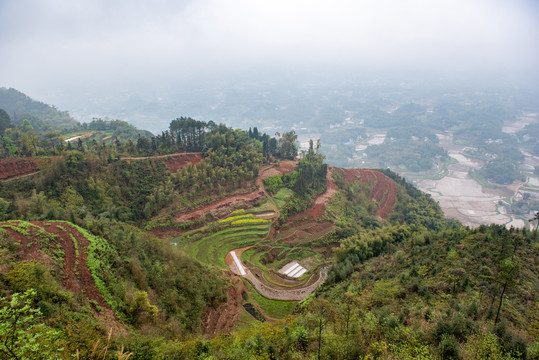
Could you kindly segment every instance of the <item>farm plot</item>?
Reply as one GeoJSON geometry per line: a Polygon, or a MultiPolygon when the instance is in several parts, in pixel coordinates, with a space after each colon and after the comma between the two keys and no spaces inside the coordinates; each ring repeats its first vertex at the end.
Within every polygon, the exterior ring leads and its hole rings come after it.
{"type": "Polygon", "coordinates": [[[265,238],[269,232],[270,220],[254,218],[252,214],[232,216],[194,232],[190,232],[175,240],[182,249],[188,254],[204,263],[214,265],[222,269],[227,269],[225,262],[226,253],[234,249],[253,245],[265,238]]]}
{"type": "MultiPolygon", "coordinates": [[[[309,269],[317,267],[324,263],[322,256],[314,249],[308,248],[304,246],[291,246],[288,244],[282,244],[276,243],[272,245],[257,246],[244,251],[242,255],[242,260],[251,267],[256,267],[263,271],[268,281],[287,286],[290,285],[298,285],[298,282],[289,283],[279,276],[271,276],[271,274],[277,275],[282,267],[287,264],[300,261],[305,264],[309,263],[309,269]]],[[[294,278],[298,279],[307,272],[305,272],[294,278]]]]}
{"type": "Polygon", "coordinates": [[[335,230],[336,227],[332,224],[328,222],[317,222],[310,220],[305,220],[300,222],[296,222],[286,226],[276,235],[275,240],[287,244],[293,244],[309,242],[313,242],[322,238],[335,230]]]}
{"type": "Polygon", "coordinates": [[[0,180],[4,181],[27,175],[34,174],[38,172],[43,168],[48,167],[55,158],[56,157],[49,157],[47,158],[16,158],[0,159],[0,180]]]}
{"type": "Polygon", "coordinates": [[[278,272],[282,274],[293,278],[298,278],[305,274],[308,270],[296,261],[293,261],[282,267],[278,272]]]}
{"type": "Polygon", "coordinates": [[[359,180],[363,182],[368,182],[373,184],[373,189],[370,197],[378,203],[378,215],[383,218],[387,216],[391,211],[395,203],[395,195],[396,191],[394,182],[385,175],[379,172],[368,169],[359,169],[359,180]]]}
{"type": "Polygon", "coordinates": [[[9,235],[13,242],[13,246],[18,249],[21,260],[32,262],[45,262],[53,267],[55,273],[63,279],[63,283],[66,289],[75,293],[81,293],[96,307],[100,308],[97,316],[104,319],[120,333],[127,333],[126,329],[117,319],[114,307],[115,302],[111,299],[111,294],[105,283],[104,279],[109,269],[102,261],[98,259],[97,253],[108,245],[103,239],[90,234],[85,230],[71,223],[62,221],[17,221],[0,222],[0,231],[9,235]]]}

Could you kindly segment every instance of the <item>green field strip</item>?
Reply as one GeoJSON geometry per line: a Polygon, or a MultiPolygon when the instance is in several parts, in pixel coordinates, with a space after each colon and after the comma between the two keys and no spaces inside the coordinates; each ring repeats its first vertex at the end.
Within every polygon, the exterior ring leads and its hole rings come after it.
{"type": "Polygon", "coordinates": [[[245,280],[246,285],[249,289],[252,295],[253,300],[256,301],[264,313],[268,316],[275,319],[282,319],[293,312],[296,306],[297,302],[291,301],[269,299],[260,294],[249,281],[245,280]]]}
{"type": "Polygon", "coordinates": [[[265,267],[262,263],[261,265],[260,259],[264,254],[265,256],[265,252],[257,251],[256,251],[251,254],[250,254],[249,258],[244,257],[245,251],[242,255],[242,259],[243,258],[250,263],[260,268],[265,268],[265,267]]]}
{"type": "Polygon", "coordinates": [[[267,235],[269,228],[267,225],[262,226],[257,225],[255,226],[229,227],[220,231],[192,242],[185,242],[183,247],[185,252],[202,262],[209,264],[213,264],[226,269],[225,258],[226,254],[231,250],[235,248],[250,246],[261,240],[267,235]]]}
{"type": "Polygon", "coordinates": [[[223,269],[227,269],[225,261],[225,257],[228,252],[234,249],[254,245],[259,239],[243,239],[243,240],[236,242],[224,244],[220,247],[218,247],[214,253],[215,263],[219,267],[223,269]]]}
{"type": "Polygon", "coordinates": [[[274,199],[285,200],[285,201],[289,199],[295,193],[291,190],[286,188],[281,188],[273,197],[274,199]]]}
{"type": "Polygon", "coordinates": [[[285,288],[293,289],[299,287],[301,287],[305,285],[312,274],[309,270],[301,277],[293,280],[298,282],[294,284],[285,284],[274,281],[276,280],[271,279],[267,273],[268,272],[263,272],[264,279],[269,283],[273,284],[280,287],[285,288]]]}
{"type": "Polygon", "coordinates": [[[207,235],[201,234],[195,238],[176,238],[179,244],[185,245],[198,242],[216,238],[225,238],[231,235],[236,235],[239,233],[251,235],[265,236],[269,230],[269,226],[263,225],[265,226],[256,225],[258,226],[242,227],[233,228],[235,227],[229,227],[225,229],[212,234],[207,235]]]}

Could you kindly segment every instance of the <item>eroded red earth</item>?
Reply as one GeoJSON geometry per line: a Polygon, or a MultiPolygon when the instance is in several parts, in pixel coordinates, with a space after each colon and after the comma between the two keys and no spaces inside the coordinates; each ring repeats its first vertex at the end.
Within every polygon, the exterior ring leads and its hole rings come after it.
{"type": "MultiPolygon", "coordinates": [[[[104,300],[96,286],[92,276],[87,266],[87,250],[89,242],[78,230],[63,222],[45,222],[33,221],[31,223],[43,229],[47,232],[58,236],[50,246],[56,247],[58,244],[64,253],[64,261],[63,265],[64,279],[63,285],[68,290],[74,293],[81,293],[90,300],[96,301],[100,308],[100,312],[94,309],[97,317],[109,328],[113,328],[115,333],[127,333],[126,329],[119,321],[110,307],[104,300]],[[76,239],[77,247],[71,237],[72,236],[76,239]]],[[[30,236],[25,236],[14,230],[7,227],[3,227],[11,236],[15,241],[21,245],[21,259],[38,261],[45,264],[52,264],[54,261],[50,256],[43,252],[35,235],[39,228],[30,227],[30,236]]],[[[7,225],[18,226],[17,222],[10,223],[0,223],[0,225],[7,225]]]]}
{"type": "Polygon", "coordinates": [[[387,217],[394,207],[396,194],[396,189],[394,181],[385,175],[378,171],[363,168],[361,169],[343,169],[341,168],[337,170],[345,177],[346,182],[351,183],[358,181],[371,184],[372,188],[371,197],[378,205],[377,215],[383,218],[387,217]]]}
{"type": "Polygon", "coordinates": [[[6,159],[0,159],[0,180],[7,180],[39,172],[41,167],[45,166],[51,162],[53,158],[8,158],[6,159]]]}

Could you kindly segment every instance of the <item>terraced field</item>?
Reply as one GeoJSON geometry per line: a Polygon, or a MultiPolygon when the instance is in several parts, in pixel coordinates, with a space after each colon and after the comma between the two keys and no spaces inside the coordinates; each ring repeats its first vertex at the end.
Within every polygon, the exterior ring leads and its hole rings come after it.
{"type": "MultiPolygon", "coordinates": [[[[223,270],[229,270],[238,276],[231,275],[234,280],[243,279],[245,288],[252,294],[247,297],[269,320],[282,317],[289,313],[295,306],[294,302],[304,298],[313,291],[327,276],[326,255],[330,252],[324,241],[335,229],[334,225],[328,222],[317,220],[329,200],[337,190],[332,180],[328,191],[318,197],[313,206],[297,218],[290,219],[286,225],[277,231],[273,226],[276,220],[280,218],[280,211],[294,193],[291,189],[282,188],[272,197],[265,191],[262,179],[267,176],[293,171],[294,162],[281,163],[278,167],[270,166],[262,170],[257,182],[259,189],[255,193],[260,197],[254,207],[236,210],[224,218],[183,234],[173,240],[172,244],[203,263],[211,265],[223,270]],[[279,269],[291,261],[299,262],[306,269],[297,279],[279,273],[279,269]],[[240,272],[230,251],[235,252],[246,273],[240,272]]],[[[219,206],[225,199],[196,210],[202,213],[219,206]]],[[[212,314],[207,322],[223,323],[218,314],[212,314]]],[[[237,307],[237,293],[233,298],[237,307]]],[[[192,211],[185,216],[193,216],[192,211]]],[[[250,206],[238,204],[234,206],[250,206]]],[[[242,194],[236,197],[246,197],[242,194]]]]}
{"type": "Polygon", "coordinates": [[[125,333],[126,329],[118,320],[114,311],[111,306],[114,302],[110,299],[108,291],[102,279],[103,264],[98,253],[108,246],[102,238],[92,235],[84,229],[72,223],[65,221],[7,221],[0,223],[0,231],[8,235],[13,239],[15,247],[19,249],[19,255],[22,260],[46,262],[54,266],[55,270],[63,276],[64,286],[70,291],[83,294],[92,302],[98,305],[100,310],[96,311],[96,316],[121,333],[125,333]]]}
{"type": "Polygon", "coordinates": [[[214,265],[224,270],[228,268],[225,263],[225,257],[228,252],[234,249],[254,245],[266,237],[269,231],[270,224],[269,220],[266,224],[246,224],[239,226],[229,224],[221,225],[217,225],[213,223],[208,226],[193,232],[187,233],[178,239],[177,243],[185,252],[203,263],[214,265]]]}

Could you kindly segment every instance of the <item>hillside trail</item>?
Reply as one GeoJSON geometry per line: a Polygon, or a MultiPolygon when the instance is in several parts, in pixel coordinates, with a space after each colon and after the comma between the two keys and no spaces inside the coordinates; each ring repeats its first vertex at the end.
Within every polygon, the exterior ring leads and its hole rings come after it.
{"type": "Polygon", "coordinates": [[[137,160],[156,159],[160,159],[164,158],[180,156],[191,155],[200,155],[200,153],[198,152],[182,152],[180,153],[174,153],[162,155],[157,155],[141,157],[136,157],[122,156],[121,155],[120,160],[137,160]]]}
{"type": "Polygon", "coordinates": [[[59,156],[49,156],[51,157],[37,158],[33,157],[23,158],[10,158],[0,159],[0,181],[3,182],[19,179],[40,173],[42,168],[48,164],[51,164],[55,160],[59,158],[59,156]]]}
{"type": "Polygon", "coordinates": [[[19,179],[32,176],[37,174],[41,172],[40,171],[36,171],[36,172],[29,173],[22,175],[20,175],[6,179],[4,179],[0,180],[2,182],[10,182],[10,181],[19,179]]]}

